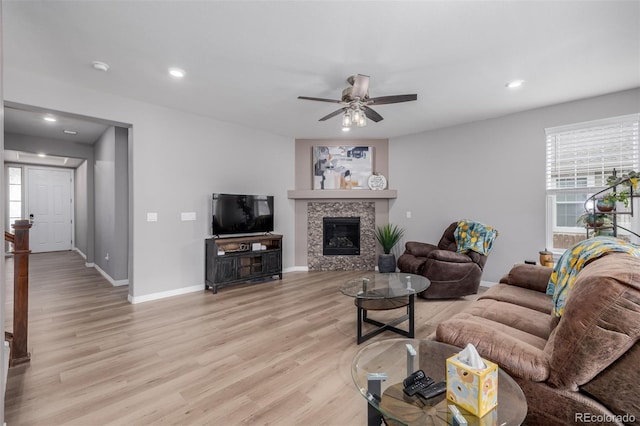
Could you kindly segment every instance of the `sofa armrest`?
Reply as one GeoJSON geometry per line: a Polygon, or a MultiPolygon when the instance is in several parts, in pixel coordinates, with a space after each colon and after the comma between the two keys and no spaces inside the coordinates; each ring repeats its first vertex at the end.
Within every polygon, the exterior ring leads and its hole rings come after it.
{"type": "Polygon", "coordinates": [[[433,250],[438,250],[437,246],[427,243],[418,242],[412,241],[408,241],[405,245],[406,252],[414,256],[419,257],[427,257],[433,250]]]}
{"type": "Polygon", "coordinates": [[[472,259],[468,255],[446,250],[434,250],[429,254],[428,258],[440,261],[452,263],[473,263],[472,259]]]}
{"type": "Polygon", "coordinates": [[[501,278],[500,283],[508,284],[544,293],[546,290],[553,268],[536,265],[522,264],[517,264],[510,270],[508,274],[501,278]]]}

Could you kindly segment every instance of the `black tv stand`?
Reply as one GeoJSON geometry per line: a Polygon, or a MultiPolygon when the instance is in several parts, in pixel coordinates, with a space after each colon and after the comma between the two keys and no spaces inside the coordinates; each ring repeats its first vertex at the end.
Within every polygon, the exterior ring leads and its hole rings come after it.
{"type": "Polygon", "coordinates": [[[282,235],[269,234],[265,235],[221,238],[217,237],[205,239],[205,290],[212,289],[214,294],[220,288],[257,279],[277,276],[282,280],[282,235]]]}

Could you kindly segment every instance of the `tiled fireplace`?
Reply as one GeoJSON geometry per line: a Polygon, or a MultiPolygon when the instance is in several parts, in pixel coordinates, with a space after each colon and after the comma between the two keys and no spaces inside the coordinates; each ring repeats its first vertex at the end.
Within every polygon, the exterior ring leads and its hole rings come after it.
{"type": "MultiPolygon", "coordinates": [[[[397,191],[389,188],[382,190],[352,189],[313,189],[314,171],[312,154],[314,146],[355,146],[372,147],[372,161],[373,171],[389,178],[388,170],[389,146],[388,139],[360,139],[340,140],[314,139],[295,139],[295,189],[288,190],[288,198],[295,201],[295,232],[293,238],[296,267],[311,271],[338,270],[375,270],[378,249],[375,237],[375,227],[389,223],[389,202],[397,197],[397,191]],[[360,253],[323,253],[323,218],[360,218],[360,253]]],[[[342,234],[339,244],[350,245],[354,242],[347,242],[342,234]]]]}
{"type": "Polygon", "coordinates": [[[308,269],[312,271],[333,270],[374,270],[376,250],[374,233],[375,225],[375,203],[364,201],[336,201],[334,202],[308,202],[307,209],[307,236],[308,248],[307,257],[308,269]],[[324,235],[324,218],[359,218],[360,229],[359,242],[359,254],[326,254],[323,249],[324,235]]]}

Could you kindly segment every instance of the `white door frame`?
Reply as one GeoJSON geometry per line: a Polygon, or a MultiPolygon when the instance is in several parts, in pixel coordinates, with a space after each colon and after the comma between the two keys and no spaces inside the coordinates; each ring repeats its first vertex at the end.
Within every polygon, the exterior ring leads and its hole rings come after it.
{"type": "Polygon", "coordinates": [[[71,243],[70,241],[71,250],[75,250],[75,173],[74,169],[68,168],[55,167],[32,165],[24,164],[23,167],[23,217],[28,216],[29,208],[29,193],[28,195],[29,187],[29,170],[41,170],[64,171],[69,172],[70,176],[70,195],[71,199],[70,206],[70,215],[71,221],[69,225],[71,234],[71,243]]]}

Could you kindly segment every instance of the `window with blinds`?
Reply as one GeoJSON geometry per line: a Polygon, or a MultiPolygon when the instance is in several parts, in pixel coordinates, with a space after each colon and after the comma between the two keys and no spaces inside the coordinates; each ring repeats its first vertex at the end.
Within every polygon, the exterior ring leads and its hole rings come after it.
{"type": "Polygon", "coordinates": [[[614,169],[621,173],[639,169],[640,160],[639,137],[639,113],[626,116],[546,129],[546,190],[585,188],[585,180],[587,188],[602,188],[606,186],[606,178],[611,175],[614,169]]]}
{"type": "Polygon", "coordinates": [[[577,242],[587,237],[584,228],[577,224],[578,217],[585,211],[585,203],[590,195],[606,187],[606,179],[616,170],[619,175],[633,170],[640,171],[640,144],[639,131],[640,113],[546,129],[546,176],[547,206],[547,245],[558,250],[570,247],[577,242]]]}

